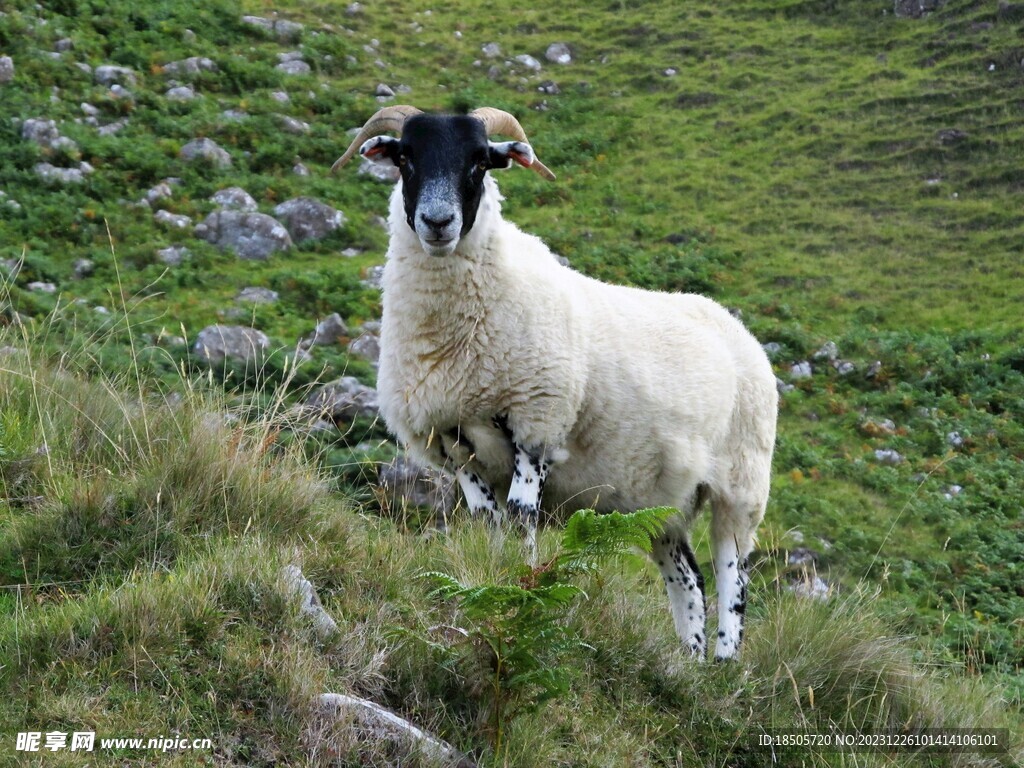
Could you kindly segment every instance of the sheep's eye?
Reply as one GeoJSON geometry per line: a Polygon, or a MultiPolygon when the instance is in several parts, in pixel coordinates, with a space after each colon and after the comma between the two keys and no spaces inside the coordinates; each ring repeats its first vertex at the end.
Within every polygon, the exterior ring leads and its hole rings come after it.
{"type": "Polygon", "coordinates": [[[481,172],[485,172],[488,170],[489,166],[488,162],[485,159],[477,164],[476,169],[481,172]]]}
{"type": "Polygon", "coordinates": [[[403,167],[408,164],[408,157],[404,154],[400,154],[398,160],[398,164],[403,167]]]}

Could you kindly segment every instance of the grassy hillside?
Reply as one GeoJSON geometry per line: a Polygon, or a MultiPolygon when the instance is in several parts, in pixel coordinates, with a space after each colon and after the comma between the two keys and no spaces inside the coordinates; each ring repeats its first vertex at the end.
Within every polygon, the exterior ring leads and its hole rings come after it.
{"type": "MultiPolygon", "coordinates": [[[[333,688],[379,698],[494,764],[762,765],[737,734],[752,726],[897,722],[1019,722],[1024,688],[1024,496],[1022,204],[1024,14],[1015,6],[950,1],[924,19],[896,19],[888,2],[610,3],[521,7],[507,20],[480,3],[381,2],[347,13],[346,4],[95,0],[44,5],[15,0],[0,17],[0,55],[12,58],[13,79],[0,85],[0,235],[4,344],[22,350],[0,358],[1,581],[0,675],[8,691],[0,720],[28,728],[87,724],[109,733],[217,733],[215,763],[329,762],[328,730],[311,724],[310,695],[333,688]],[[486,103],[516,112],[557,183],[514,171],[500,176],[508,215],[591,275],[644,287],[705,292],[737,310],[772,353],[780,378],[794,387],[783,396],[773,498],[761,536],[749,652],[739,667],[696,671],[678,663],[660,590],[648,568],[627,565],[599,581],[566,621],[589,644],[570,695],[518,721],[506,755],[489,755],[486,707],[471,674],[447,669],[417,637],[451,619],[414,575],[453,568],[478,581],[517,582],[515,548],[495,552],[481,531],[456,525],[450,540],[420,536],[417,519],[383,520],[372,486],[373,461],[395,455],[381,425],[360,421],[312,441],[294,437],[283,414],[313,383],[349,373],[372,385],[373,367],[341,346],[311,348],[312,359],[294,368],[287,353],[325,315],[338,311],[353,330],[379,317],[379,292],[363,283],[383,260],[387,234],[377,225],[391,187],[348,168],[336,178],[326,173],[356,127],[377,108],[380,82],[422,109],[461,110],[486,103]],[[345,212],[343,228],[263,261],[244,261],[154,217],[159,210],[201,221],[216,208],[210,195],[231,185],[246,188],[265,214],[287,198],[311,196],[345,212]],[[260,368],[209,372],[189,351],[198,331],[213,322],[243,322],[268,333],[276,350],[260,368]],[[323,648],[282,595],[278,570],[298,558],[344,630],[344,641],[323,648]],[[827,606],[796,602],[782,586],[799,575],[786,556],[803,545],[840,598],[827,606]],[[200,136],[214,139],[232,158],[229,169],[182,161],[180,148],[200,136]],[[241,20],[275,13],[305,26],[286,40],[241,20]],[[44,146],[23,137],[25,119],[52,119],[64,141],[44,146]],[[131,68],[130,97],[96,81],[102,64],[131,68]],[[43,183],[35,167],[92,168],[80,184],[43,183]],[[268,306],[234,301],[247,285],[279,292],[268,306]],[[215,68],[176,75],[168,65],[192,56],[209,57],[215,68]],[[298,51],[311,70],[303,75],[281,71],[279,55],[298,51]],[[569,45],[573,62],[562,66],[543,57],[552,42],[569,45]],[[177,244],[191,254],[169,267],[156,251],[177,244]],[[173,85],[192,85],[194,100],[169,100],[173,85]],[[793,379],[790,365],[810,360],[814,375],[793,379]],[[170,195],[138,204],[168,177],[170,195]],[[514,59],[525,53],[540,62],[540,72],[514,59]],[[832,340],[837,360],[814,356],[832,340]]],[[[816,755],[809,764],[863,764],[874,757],[816,755]]],[[[369,759],[343,739],[341,762],[369,759]]]]}

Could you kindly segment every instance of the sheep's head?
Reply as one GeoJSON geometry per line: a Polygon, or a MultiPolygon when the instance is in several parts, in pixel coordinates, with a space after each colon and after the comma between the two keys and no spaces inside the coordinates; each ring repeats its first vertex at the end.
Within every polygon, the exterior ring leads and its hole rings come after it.
{"type": "Polygon", "coordinates": [[[489,170],[509,168],[513,162],[532,169],[550,180],[555,176],[536,157],[520,124],[511,114],[490,108],[481,108],[467,115],[453,116],[427,115],[412,107],[396,106],[383,109],[370,118],[343,156],[333,165],[332,172],[344,164],[357,152],[371,161],[398,166],[402,177],[405,214],[408,225],[417,235],[425,252],[435,257],[452,254],[460,240],[473,228],[484,187],[484,179],[489,170]],[[488,138],[493,134],[512,136],[514,141],[494,142],[488,138]],[[400,138],[390,137],[387,133],[400,133],[400,138]]]}

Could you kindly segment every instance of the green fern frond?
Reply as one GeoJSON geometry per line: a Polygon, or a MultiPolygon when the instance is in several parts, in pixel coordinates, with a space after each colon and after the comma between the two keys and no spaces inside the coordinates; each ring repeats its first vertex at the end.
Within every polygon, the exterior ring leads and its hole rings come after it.
{"type": "Polygon", "coordinates": [[[579,510],[569,519],[562,537],[562,551],[558,558],[558,568],[564,573],[593,571],[608,561],[631,555],[637,549],[646,552],[651,551],[652,541],[661,531],[666,520],[678,512],[675,508],[657,507],[626,514],[615,512],[600,515],[592,510],[579,510]]]}

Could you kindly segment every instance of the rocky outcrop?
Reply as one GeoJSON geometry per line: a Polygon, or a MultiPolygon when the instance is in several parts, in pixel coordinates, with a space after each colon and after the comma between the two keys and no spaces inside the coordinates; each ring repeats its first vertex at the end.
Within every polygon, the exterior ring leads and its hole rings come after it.
{"type": "Polygon", "coordinates": [[[220,365],[227,361],[241,361],[246,362],[260,360],[270,346],[269,338],[261,331],[243,326],[221,325],[213,325],[205,328],[198,334],[193,350],[197,359],[212,366],[220,365]]]}
{"type": "Polygon", "coordinates": [[[202,161],[219,168],[228,168],[233,163],[230,154],[210,138],[201,138],[190,141],[182,147],[179,153],[179,157],[188,162],[202,161]]]}
{"type": "Polygon", "coordinates": [[[342,212],[314,199],[306,197],[299,197],[284,202],[274,207],[274,214],[283,224],[293,241],[312,240],[322,239],[345,224],[346,218],[342,212]]]}
{"type": "Polygon", "coordinates": [[[256,260],[265,260],[278,251],[288,250],[292,245],[292,240],[284,226],[274,218],[264,214],[239,211],[222,210],[211,213],[195,230],[196,235],[224,250],[231,250],[243,259],[256,260]]]}

